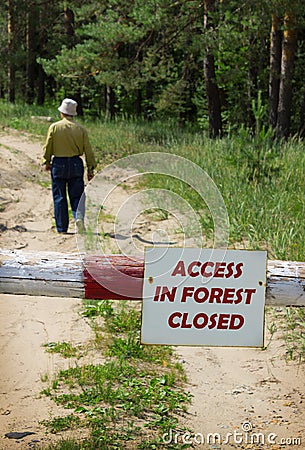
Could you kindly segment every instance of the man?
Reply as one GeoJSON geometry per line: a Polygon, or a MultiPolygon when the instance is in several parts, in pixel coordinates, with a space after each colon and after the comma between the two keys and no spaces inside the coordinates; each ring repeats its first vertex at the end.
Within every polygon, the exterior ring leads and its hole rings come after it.
{"type": "Polygon", "coordinates": [[[93,178],[96,165],[95,158],[89,142],[88,134],[84,127],[74,121],[74,118],[77,114],[77,102],[71,99],[65,98],[58,109],[61,115],[61,120],[52,124],[49,128],[44,149],[43,162],[45,169],[51,171],[52,185],[52,191],[54,206],[54,210],[57,232],[66,234],[69,224],[67,194],[67,189],[73,216],[75,220],[76,227],[78,232],[84,232],[85,199],[84,192],[84,167],[83,162],[80,156],[85,154],[89,182],[93,178]]]}

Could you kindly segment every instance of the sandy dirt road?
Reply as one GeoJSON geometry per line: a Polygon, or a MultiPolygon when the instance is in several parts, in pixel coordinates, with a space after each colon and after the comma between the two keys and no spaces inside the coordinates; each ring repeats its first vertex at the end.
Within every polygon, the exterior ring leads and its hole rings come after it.
{"type": "MultiPolygon", "coordinates": [[[[183,420],[184,425],[190,426],[196,434],[192,437],[182,434],[164,436],[166,442],[185,441],[200,449],[252,448],[256,449],[305,448],[305,366],[285,359],[285,346],[280,330],[274,336],[266,350],[237,348],[176,347],[179,358],[185,368],[189,382],[187,387],[194,396],[189,412],[183,420]]],[[[46,353],[42,345],[48,342],[66,340],[76,343],[85,342],[92,337],[90,326],[79,313],[82,300],[58,298],[0,295],[0,450],[33,448],[56,439],[53,435],[48,434],[40,422],[63,412],[40,392],[45,386],[44,380],[68,363],[57,356],[46,353]],[[30,432],[35,433],[18,440],[5,437],[8,432],[30,432]]],[[[45,251],[78,252],[73,225],[68,235],[57,235],[54,229],[49,174],[42,171],[40,164],[42,143],[26,135],[10,130],[3,130],[0,134],[0,248],[45,251]]],[[[150,239],[154,225],[145,222],[136,230],[143,238],[150,239]]],[[[120,204],[128,193],[124,190],[117,189],[115,203],[120,204]]],[[[161,225],[171,230],[171,225],[165,222],[161,225]]],[[[266,343],[269,339],[268,325],[266,326],[266,343]]],[[[273,317],[284,315],[278,309],[273,317]]]]}

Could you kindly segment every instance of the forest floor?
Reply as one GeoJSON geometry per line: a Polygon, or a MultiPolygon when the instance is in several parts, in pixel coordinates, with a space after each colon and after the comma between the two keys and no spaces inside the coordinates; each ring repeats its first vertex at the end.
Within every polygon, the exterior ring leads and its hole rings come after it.
{"type": "MultiPolygon", "coordinates": [[[[188,380],[186,387],[193,395],[193,401],[188,413],[182,420],[182,424],[191,427],[196,434],[191,438],[184,436],[168,436],[168,441],[181,440],[192,442],[194,447],[200,449],[252,448],[257,449],[305,448],[305,366],[295,361],[287,360],[285,342],[279,325],[270,342],[270,327],[266,326],[265,337],[266,349],[240,348],[176,347],[177,354],[185,369],[188,380]],[[207,436],[217,432],[222,442],[214,442],[207,436]],[[254,433],[260,433],[260,444],[251,442],[254,433]]],[[[62,412],[49,398],[39,395],[45,386],[44,379],[70,364],[55,354],[46,353],[43,344],[52,341],[68,341],[74,344],[85,342],[92,338],[92,331],[87,320],[79,314],[81,299],[0,295],[0,450],[29,449],[53,442],[57,438],[46,431],[40,422],[62,412]],[[30,432],[35,433],[18,440],[5,437],[8,432],[30,432]]],[[[0,248],[43,251],[78,252],[73,226],[68,235],[58,235],[54,229],[53,210],[49,176],[40,166],[42,143],[25,134],[5,129],[0,132],[0,248]]],[[[158,225],[145,221],[138,230],[142,238],[150,240],[152,231],[158,225]]],[[[267,315],[267,323],[274,320],[278,326],[283,319],[283,311],[279,307],[267,315]]],[[[125,189],[116,189],[116,200],[119,205],[129,193],[125,189]]],[[[168,223],[167,232],[172,227],[168,223]]],[[[166,220],[161,225],[166,227],[166,220]]]]}

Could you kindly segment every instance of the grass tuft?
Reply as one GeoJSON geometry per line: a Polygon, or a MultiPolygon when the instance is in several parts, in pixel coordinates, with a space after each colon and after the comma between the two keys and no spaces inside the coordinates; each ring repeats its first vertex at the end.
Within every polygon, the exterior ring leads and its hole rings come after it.
{"type": "MultiPolygon", "coordinates": [[[[180,416],[186,412],[191,396],[183,387],[185,377],[181,364],[177,363],[171,347],[165,346],[143,346],[140,342],[140,312],[134,302],[84,301],[83,315],[91,320],[96,336],[95,348],[104,354],[105,360],[103,364],[81,364],[60,371],[42,393],[71,412],[66,417],[58,417],[42,422],[50,432],[57,433],[75,428],[87,430],[88,438],[83,441],[80,448],[96,449],[101,448],[128,448],[128,442],[132,443],[131,448],[158,448],[162,443],[163,434],[178,426],[180,416]]],[[[54,343],[46,347],[65,355],[66,345],[54,343]]],[[[58,448],[62,450],[67,443],[63,441],[58,448]]]]}

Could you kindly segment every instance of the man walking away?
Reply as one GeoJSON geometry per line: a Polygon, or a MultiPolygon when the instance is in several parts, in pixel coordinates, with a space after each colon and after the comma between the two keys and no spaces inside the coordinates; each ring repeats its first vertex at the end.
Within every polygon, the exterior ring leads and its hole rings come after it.
{"type": "Polygon", "coordinates": [[[49,128],[45,144],[43,150],[43,162],[46,170],[51,170],[52,186],[52,190],[56,228],[58,233],[66,233],[69,225],[67,194],[67,189],[72,212],[78,233],[84,232],[85,201],[84,190],[84,167],[83,162],[80,156],[85,154],[88,176],[88,182],[93,178],[96,165],[94,154],[91,148],[87,132],[83,126],[75,122],[73,117],[77,115],[77,102],[71,99],[65,98],[58,109],[61,115],[61,120],[52,124],[49,128]]]}

